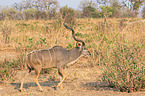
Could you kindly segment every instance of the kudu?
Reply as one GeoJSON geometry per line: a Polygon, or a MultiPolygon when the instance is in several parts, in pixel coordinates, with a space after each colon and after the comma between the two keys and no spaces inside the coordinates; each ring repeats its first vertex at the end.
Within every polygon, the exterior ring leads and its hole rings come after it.
{"type": "Polygon", "coordinates": [[[55,87],[63,87],[61,86],[66,77],[66,75],[63,69],[67,66],[69,66],[76,62],[80,57],[85,56],[89,56],[91,55],[89,51],[85,48],[85,42],[82,40],[80,40],[75,37],[74,30],[66,25],[64,23],[64,25],[66,28],[71,30],[72,32],[72,37],[73,37],[76,42],[77,40],[76,47],[70,50],[65,49],[60,46],[55,46],[49,49],[40,50],[36,50],[29,53],[26,58],[27,69],[26,72],[23,77],[21,82],[20,91],[22,91],[24,79],[28,74],[29,72],[30,74],[31,70],[35,70],[35,73],[34,78],[36,83],[42,92],[42,90],[43,90],[40,85],[38,81],[38,79],[40,72],[42,69],[43,68],[57,68],[58,70],[59,75],[63,78],[62,79],[59,84],[55,87]],[[80,42],[82,43],[79,43],[80,42]]]}

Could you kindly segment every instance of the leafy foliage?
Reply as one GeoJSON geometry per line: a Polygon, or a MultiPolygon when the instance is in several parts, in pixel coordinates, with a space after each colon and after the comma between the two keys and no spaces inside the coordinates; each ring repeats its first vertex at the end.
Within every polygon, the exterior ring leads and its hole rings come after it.
{"type": "Polygon", "coordinates": [[[145,18],[145,7],[143,7],[142,13],[142,17],[145,18]]]}
{"type": "Polygon", "coordinates": [[[91,6],[86,6],[88,7],[84,7],[83,10],[83,17],[87,17],[92,18],[90,17],[97,18],[101,17],[100,12],[97,10],[95,10],[97,9],[91,6]]]}
{"type": "Polygon", "coordinates": [[[121,91],[129,92],[141,90],[139,89],[143,88],[145,81],[145,75],[144,77],[145,70],[144,65],[143,63],[145,58],[144,56],[144,52],[143,50],[145,47],[144,45],[139,45],[139,46],[135,44],[131,45],[117,44],[119,45],[114,48],[113,47],[113,51],[110,55],[110,58],[107,59],[109,60],[108,62],[112,65],[108,65],[106,68],[106,70],[103,75],[103,80],[108,82],[110,85],[111,86],[118,88],[121,91]]]}
{"type": "Polygon", "coordinates": [[[76,17],[76,13],[74,9],[70,8],[68,8],[67,6],[65,7],[60,8],[60,15],[61,13],[63,20],[64,18],[64,22],[69,24],[74,25],[75,23],[76,17]]]}
{"type": "Polygon", "coordinates": [[[113,2],[112,5],[111,5],[114,10],[114,12],[113,12],[111,17],[121,17],[121,4],[118,2],[113,2]]]}
{"type": "Polygon", "coordinates": [[[100,6],[102,17],[105,16],[110,17],[114,12],[115,11],[112,7],[108,6],[100,6]]]}
{"type": "Polygon", "coordinates": [[[126,6],[130,7],[130,9],[137,10],[139,10],[139,7],[143,5],[144,0],[130,0],[126,1],[128,0],[124,1],[123,0],[123,4],[126,6]],[[128,3],[129,2],[131,3],[128,3]]]}
{"type": "Polygon", "coordinates": [[[54,18],[59,18],[61,17],[59,14],[63,15],[63,19],[66,18],[65,21],[67,21],[67,23],[74,24],[75,20],[71,18],[73,18],[73,16],[79,18],[83,18],[81,17],[88,18],[99,18],[103,16],[112,17],[137,17],[139,8],[143,5],[143,0],[123,0],[119,2],[120,1],[114,0],[97,0],[97,2],[95,2],[91,0],[85,0],[80,3],[81,10],[78,11],[71,8],[63,7],[58,9],[59,5],[58,0],[23,0],[22,2],[13,4],[13,6],[12,7],[8,7],[2,8],[1,12],[0,13],[0,20],[5,20],[3,19],[7,18],[11,20],[16,20],[16,19],[20,20],[37,19],[42,19],[46,20],[54,18]],[[68,13],[67,14],[63,12],[67,10],[70,10],[66,12],[68,13]],[[67,18],[70,17],[70,19],[67,18]],[[58,11],[59,9],[59,13],[58,11]],[[65,18],[64,16],[65,14],[65,18]]]}
{"type": "Polygon", "coordinates": [[[20,59],[16,60],[10,61],[6,59],[5,58],[3,62],[0,62],[0,79],[2,80],[6,80],[4,79],[10,78],[15,75],[16,71],[17,70],[21,67],[19,65],[21,60],[20,59]]]}
{"type": "Polygon", "coordinates": [[[0,17],[1,17],[0,20],[8,19],[11,20],[15,19],[17,16],[17,15],[19,12],[13,8],[12,8],[6,7],[8,8],[4,8],[1,10],[0,17]]]}
{"type": "Polygon", "coordinates": [[[31,19],[37,19],[35,18],[36,16],[36,12],[37,14],[38,10],[33,8],[29,8],[31,9],[28,9],[24,11],[26,16],[26,20],[31,19]]]}

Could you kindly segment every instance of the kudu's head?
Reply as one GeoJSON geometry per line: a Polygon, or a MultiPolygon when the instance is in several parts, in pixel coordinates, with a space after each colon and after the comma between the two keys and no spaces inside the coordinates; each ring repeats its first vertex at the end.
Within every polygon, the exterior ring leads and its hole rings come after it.
{"type": "Polygon", "coordinates": [[[68,29],[72,30],[72,37],[73,37],[76,42],[77,40],[76,47],[77,48],[80,50],[82,56],[91,56],[91,55],[88,49],[86,48],[85,47],[85,42],[82,40],[76,38],[74,32],[74,30],[63,23],[64,26],[68,29]]]}

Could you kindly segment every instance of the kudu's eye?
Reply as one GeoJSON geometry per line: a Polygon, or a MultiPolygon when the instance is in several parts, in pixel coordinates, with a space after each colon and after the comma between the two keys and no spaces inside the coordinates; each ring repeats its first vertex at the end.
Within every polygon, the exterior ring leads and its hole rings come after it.
{"type": "Polygon", "coordinates": [[[83,45],[81,43],[77,43],[77,47],[81,47],[83,45]]]}

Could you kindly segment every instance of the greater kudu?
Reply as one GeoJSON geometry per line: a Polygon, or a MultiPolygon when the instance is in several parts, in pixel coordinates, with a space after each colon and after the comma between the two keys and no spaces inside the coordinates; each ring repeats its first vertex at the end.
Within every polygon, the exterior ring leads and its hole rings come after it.
{"type": "Polygon", "coordinates": [[[25,75],[24,75],[22,80],[21,82],[20,91],[22,91],[24,79],[28,74],[29,72],[30,74],[31,70],[35,70],[35,74],[34,76],[36,84],[37,84],[41,91],[43,90],[40,85],[38,81],[38,79],[40,72],[42,69],[43,68],[57,68],[58,70],[59,75],[63,78],[62,79],[59,84],[55,87],[57,87],[61,86],[62,87],[61,85],[65,79],[66,77],[66,76],[63,69],[67,66],[69,66],[76,62],[80,57],[85,56],[89,56],[91,55],[89,51],[85,48],[85,42],[82,40],[80,40],[75,37],[74,30],[66,25],[64,23],[64,25],[66,28],[71,30],[72,32],[72,37],[73,37],[76,42],[77,40],[76,47],[70,50],[65,49],[67,48],[63,48],[60,46],[55,46],[49,49],[37,50],[31,52],[27,55],[26,59],[27,69],[25,75]],[[82,43],[79,43],[80,42],[82,43]]]}

